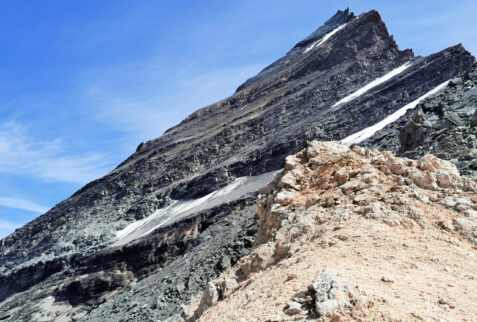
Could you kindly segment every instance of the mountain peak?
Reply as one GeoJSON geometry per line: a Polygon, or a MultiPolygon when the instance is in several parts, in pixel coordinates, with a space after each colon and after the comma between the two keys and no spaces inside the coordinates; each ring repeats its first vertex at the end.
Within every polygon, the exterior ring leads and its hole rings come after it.
{"type": "Polygon", "coordinates": [[[238,87],[237,92],[241,91],[247,88],[268,88],[272,81],[276,83],[283,83],[282,80],[289,80],[303,77],[317,70],[326,70],[345,61],[354,61],[374,55],[381,56],[375,58],[378,60],[385,57],[392,57],[409,60],[414,56],[411,50],[400,51],[398,47],[378,12],[374,10],[363,13],[356,17],[352,11],[346,10],[338,12],[312,33],[293,47],[286,55],[265,68],[261,72],[238,87]]]}
{"type": "Polygon", "coordinates": [[[304,39],[295,45],[294,48],[304,47],[313,42],[321,38],[326,34],[332,31],[338,27],[350,21],[356,17],[352,11],[350,14],[349,7],[343,11],[339,9],[336,14],[329,19],[321,26],[304,39]]]}

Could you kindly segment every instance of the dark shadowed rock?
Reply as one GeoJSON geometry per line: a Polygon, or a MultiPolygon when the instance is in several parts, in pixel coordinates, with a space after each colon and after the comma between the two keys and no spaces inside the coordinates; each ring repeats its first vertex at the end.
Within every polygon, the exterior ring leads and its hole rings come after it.
{"type": "Polygon", "coordinates": [[[477,65],[474,65],[469,72],[462,73],[459,77],[455,77],[443,91],[425,100],[413,110],[409,111],[395,122],[387,126],[372,137],[360,144],[364,146],[395,152],[399,155],[415,158],[419,158],[426,154],[431,153],[443,159],[453,162],[462,174],[475,177],[477,173],[477,130],[475,123],[477,112],[477,77],[465,77],[466,73],[471,75],[476,73],[477,65]]]}
{"type": "Polygon", "coordinates": [[[420,145],[424,140],[427,134],[428,129],[430,125],[425,116],[421,108],[417,108],[414,112],[410,120],[405,125],[402,130],[399,134],[399,139],[401,146],[401,150],[406,151],[412,149],[420,145]]]}

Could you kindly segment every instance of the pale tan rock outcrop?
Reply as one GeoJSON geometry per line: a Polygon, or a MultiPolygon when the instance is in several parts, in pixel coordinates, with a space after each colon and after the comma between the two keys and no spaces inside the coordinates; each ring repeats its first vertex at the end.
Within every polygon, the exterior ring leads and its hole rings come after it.
{"type": "Polygon", "coordinates": [[[371,151],[356,146],[350,149],[335,142],[311,142],[309,147],[295,155],[287,157],[284,169],[269,186],[265,187],[258,199],[259,228],[255,250],[211,283],[217,291],[217,300],[204,301],[211,296],[205,294],[199,302],[186,308],[195,312],[192,320],[201,317],[202,321],[251,320],[298,320],[303,319],[340,320],[393,320],[473,320],[477,319],[477,260],[477,180],[461,176],[453,164],[428,154],[418,161],[393,156],[390,152],[371,151]],[[321,292],[317,288],[320,283],[324,285],[321,292]]]}

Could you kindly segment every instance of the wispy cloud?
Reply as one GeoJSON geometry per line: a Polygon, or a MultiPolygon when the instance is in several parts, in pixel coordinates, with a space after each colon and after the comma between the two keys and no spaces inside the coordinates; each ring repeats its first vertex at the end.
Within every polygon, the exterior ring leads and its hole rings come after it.
{"type": "Polygon", "coordinates": [[[4,206],[6,207],[20,209],[38,213],[42,213],[46,212],[49,208],[45,206],[34,203],[24,200],[12,198],[0,197],[0,206],[4,206]]]}
{"type": "Polygon", "coordinates": [[[0,220],[0,239],[1,239],[11,233],[15,229],[19,227],[21,225],[17,225],[11,222],[7,221],[0,220]]]}
{"type": "Polygon", "coordinates": [[[79,155],[69,154],[65,151],[63,143],[61,139],[49,140],[40,140],[27,136],[27,127],[15,122],[8,122],[0,125],[0,172],[41,179],[46,180],[66,182],[83,184],[105,174],[108,168],[108,164],[105,160],[105,156],[100,154],[83,154],[79,155]]]}
{"type": "Polygon", "coordinates": [[[94,75],[89,75],[89,86],[85,88],[86,106],[94,107],[93,115],[98,120],[132,135],[137,140],[151,139],[159,136],[168,128],[174,125],[199,108],[206,106],[233,94],[236,88],[247,79],[253,76],[263,68],[265,64],[253,64],[217,70],[202,74],[195,74],[187,73],[171,80],[169,84],[157,87],[158,75],[151,75],[150,69],[155,69],[153,61],[140,65],[148,67],[143,71],[138,71],[139,67],[133,63],[118,67],[113,70],[106,70],[96,71],[94,75]],[[124,84],[115,84],[114,78],[132,77],[141,80],[142,88],[133,90],[124,88],[124,84]]]}
{"type": "Polygon", "coordinates": [[[0,221],[0,230],[12,230],[16,228],[18,226],[13,223],[6,221],[0,221]]]}

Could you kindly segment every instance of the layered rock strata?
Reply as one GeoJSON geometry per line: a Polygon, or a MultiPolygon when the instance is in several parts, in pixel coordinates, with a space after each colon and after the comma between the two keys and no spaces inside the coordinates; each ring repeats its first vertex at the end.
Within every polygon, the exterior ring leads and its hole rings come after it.
{"type": "Polygon", "coordinates": [[[444,90],[420,103],[415,109],[409,111],[399,119],[378,132],[369,139],[359,144],[366,147],[392,151],[399,155],[417,159],[427,153],[431,153],[443,159],[450,161],[456,165],[462,174],[473,177],[477,177],[477,64],[474,64],[471,70],[463,73],[452,79],[444,90]]]}

